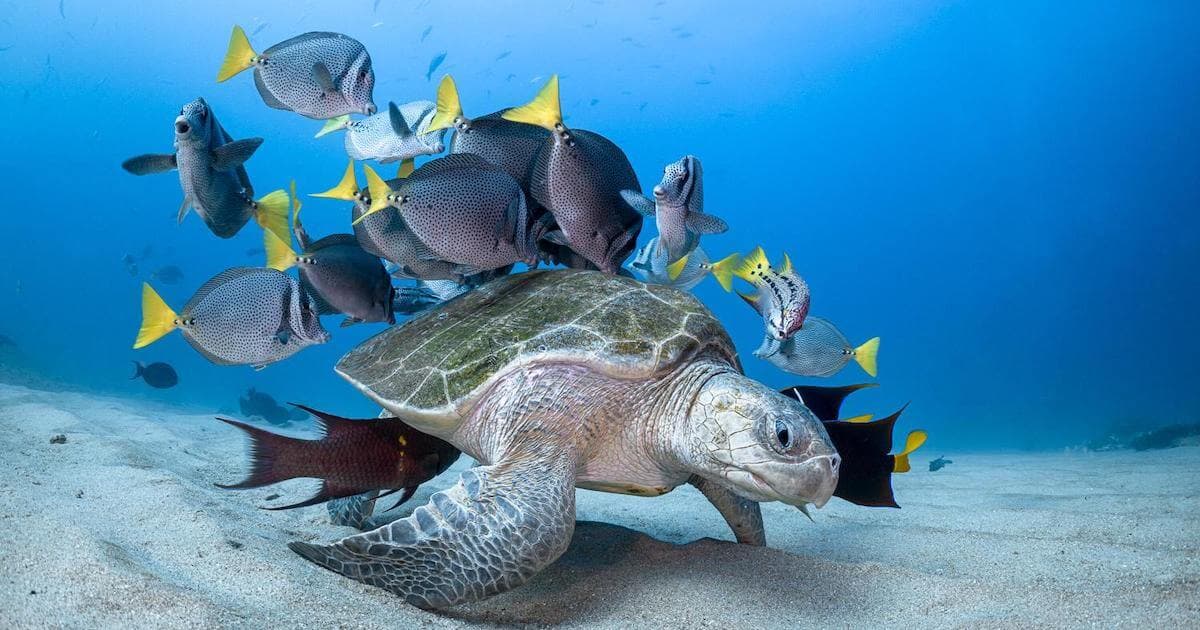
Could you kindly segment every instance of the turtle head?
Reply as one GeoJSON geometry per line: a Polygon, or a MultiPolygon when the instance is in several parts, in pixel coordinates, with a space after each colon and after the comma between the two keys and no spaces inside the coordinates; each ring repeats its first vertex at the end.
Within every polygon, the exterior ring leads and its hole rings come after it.
{"type": "Polygon", "coordinates": [[[699,454],[696,473],[721,483],[740,495],[758,502],[778,501],[802,507],[809,503],[822,507],[833,494],[837,484],[840,458],[822,424],[813,413],[797,401],[784,396],[738,373],[726,372],[712,377],[701,388],[689,413],[695,452],[699,454]]]}

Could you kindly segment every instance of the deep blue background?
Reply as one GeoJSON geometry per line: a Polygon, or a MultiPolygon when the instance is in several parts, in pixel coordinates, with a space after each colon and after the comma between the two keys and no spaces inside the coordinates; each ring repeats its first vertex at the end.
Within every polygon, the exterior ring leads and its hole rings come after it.
{"type": "MultiPolygon", "coordinates": [[[[159,4],[65,0],[62,18],[57,2],[9,3],[0,19],[1,255],[0,332],[14,338],[41,369],[86,388],[148,396],[206,409],[231,406],[247,385],[348,415],[374,411],[330,370],[337,357],[378,327],[340,330],[328,319],[335,340],[261,372],[209,365],[176,334],[138,353],[129,349],[139,322],[139,280],[126,275],[119,258],[152,243],[156,252],[143,271],[171,262],[188,274],[179,286],[155,285],[178,308],[206,278],[232,265],[260,263],[243,252],[260,244],[257,228],[221,242],[195,216],[174,224],[181,195],[175,175],[134,178],[118,168],[130,154],[170,151],[172,120],[182,103],[203,94],[234,137],[263,136],[267,141],[248,165],[257,189],[264,193],[296,177],[302,192],[314,192],[335,184],[346,162],[340,137],[312,138],[320,123],[263,106],[248,72],[222,85],[213,82],[233,23],[244,25],[258,50],[308,29],[342,31],[365,42],[375,61],[378,103],[432,98],[441,71],[455,74],[466,113],[479,115],[527,101],[549,74],[560,73],[567,124],[602,132],[624,147],[648,188],[668,162],[690,152],[704,160],[708,211],[725,217],[733,229],[705,244],[714,257],[762,244],[774,259],[787,250],[814,290],[813,313],[832,319],[856,342],[882,335],[879,390],[858,395],[849,411],[885,413],[911,399],[906,425],[931,429],[931,450],[1004,447],[1039,448],[1074,444],[1111,422],[1132,418],[1155,424],[1197,418],[1200,338],[1195,332],[1200,194],[1199,4],[1191,2],[857,2],[819,3],[639,2],[439,3],[359,0],[333,3],[268,1],[159,4]],[[184,384],[159,393],[126,379],[134,357],[174,362],[184,384]],[[432,84],[424,76],[431,56],[449,52],[432,84]]],[[[757,314],[707,280],[697,292],[733,332],[750,374],[778,387],[796,380],[749,355],[762,336],[757,314]]],[[[305,221],[314,235],[347,230],[347,205],[309,198],[305,221]]],[[[856,382],[866,377],[853,365],[828,383],[856,382]]]]}

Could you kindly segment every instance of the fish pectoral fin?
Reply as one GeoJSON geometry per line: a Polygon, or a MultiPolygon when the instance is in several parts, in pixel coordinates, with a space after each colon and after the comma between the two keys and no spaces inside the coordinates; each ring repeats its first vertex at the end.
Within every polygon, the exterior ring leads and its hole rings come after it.
{"type": "Polygon", "coordinates": [[[472,276],[481,273],[486,270],[477,266],[458,264],[453,267],[453,272],[464,277],[472,276]]]}
{"type": "Polygon", "coordinates": [[[621,190],[620,194],[627,204],[636,211],[644,216],[654,216],[656,212],[656,207],[654,202],[636,190],[621,190]]]}
{"type": "Polygon", "coordinates": [[[690,231],[699,234],[719,234],[728,231],[728,224],[723,220],[716,216],[699,212],[689,212],[685,220],[685,224],[690,231]]]}
{"type": "MultiPolygon", "coordinates": [[[[291,332],[286,328],[280,328],[275,335],[275,339],[283,345],[287,345],[289,343],[291,336],[291,332]]],[[[256,367],[257,370],[262,368],[256,367]]]]}
{"type": "Polygon", "coordinates": [[[176,155],[172,154],[144,154],[125,160],[122,164],[122,168],[133,175],[144,175],[161,173],[176,169],[178,165],[176,155]]]}
{"type": "Polygon", "coordinates": [[[192,208],[194,200],[191,196],[185,196],[178,210],[177,217],[177,222],[181,224],[191,207],[192,208]]]}
{"type": "Polygon", "coordinates": [[[263,142],[263,138],[248,138],[228,143],[211,150],[212,166],[217,171],[228,171],[240,166],[249,159],[263,142]]]}
{"type": "Polygon", "coordinates": [[[561,230],[552,230],[543,234],[543,239],[553,243],[567,247],[570,247],[571,245],[565,233],[561,230]]]}
{"type": "Polygon", "coordinates": [[[346,317],[340,324],[339,328],[345,328],[353,325],[358,324],[363,322],[363,320],[358,318],[352,317],[346,317]]]}
{"type": "Polygon", "coordinates": [[[323,92],[327,94],[333,93],[337,93],[338,91],[328,67],[323,62],[315,62],[312,68],[312,77],[323,92]]]}
{"type": "Polygon", "coordinates": [[[393,102],[389,102],[389,119],[393,132],[398,136],[405,138],[414,134],[414,130],[404,118],[398,106],[393,102]]]}

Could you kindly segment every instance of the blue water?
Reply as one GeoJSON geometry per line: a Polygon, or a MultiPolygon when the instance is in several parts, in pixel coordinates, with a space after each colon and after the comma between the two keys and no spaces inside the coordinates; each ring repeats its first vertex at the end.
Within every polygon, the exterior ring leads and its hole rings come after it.
{"type": "MultiPolygon", "coordinates": [[[[665,164],[691,152],[705,163],[707,209],[732,225],[728,234],[705,239],[714,257],[763,245],[774,259],[786,250],[813,289],[813,313],[834,320],[855,343],[881,335],[879,390],[856,395],[847,411],[886,413],[911,400],[902,428],[922,426],[932,433],[928,450],[1059,447],[1081,442],[1107,424],[1128,418],[1151,424],[1194,419],[1200,400],[1196,319],[1200,184],[1200,7],[1191,2],[776,2],[575,2],[469,3],[453,8],[430,2],[229,2],[157,3],[64,1],[8,4],[0,14],[0,112],[3,260],[0,269],[0,333],[15,339],[36,369],[78,388],[145,397],[212,411],[232,407],[247,386],[352,416],[376,410],[331,371],[336,358],[380,327],[335,328],[340,318],[326,320],[335,339],[262,371],[210,365],[175,334],[137,353],[129,349],[139,323],[139,278],[127,275],[120,258],[154,246],[141,271],[176,263],[187,275],[177,286],[154,283],[170,304],[181,306],[203,281],[226,267],[261,263],[244,251],[260,246],[260,231],[250,225],[235,240],[219,241],[196,216],[174,222],[181,194],[174,174],[136,178],[118,168],[132,154],[170,151],[173,119],[183,102],[204,95],[232,136],[267,138],[247,168],[263,193],[296,179],[303,193],[334,185],[346,163],[340,135],[313,140],[320,123],[264,106],[247,73],[219,86],[214,80],[233,24],[243,24],[258,49],[310,29],[340,31],[362,40],[375,60],[377,103],[433,98],[438,76],[455,75],[467,114],[482,114],[527,101],[550,73],[560,73],[567,124],[602,132],[625,149],[647,189],[657,181],[665,164]],[[158,393],[127,379],[134,359],[171,361],[181,374],[181,386],[158,393]],[[444,50],[447,59],[430,82],[424,78],[430,59],[444,50]]],[[[707,280],[696,292],[727,323],[751,375],[779,388],[799,381],[750,355],[761,339],[761,320],[739,300],[707,280]]],[[[348,230],[347,203],[306,199],[306,224],[315,235],[348,230]]],[[[853,364],[826,383],[868,380],[853,364]]]]}

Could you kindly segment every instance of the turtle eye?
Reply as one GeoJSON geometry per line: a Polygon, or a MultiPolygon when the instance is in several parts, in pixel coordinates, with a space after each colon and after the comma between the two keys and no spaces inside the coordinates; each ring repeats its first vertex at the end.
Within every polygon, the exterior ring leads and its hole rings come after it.
{"type": "Polygon", "coordinates": [[[778,418],[775,422],[775,436],[781,448],[786,450],[792,447],[794,442],[794,433],[788,423],[778,418]]]}

